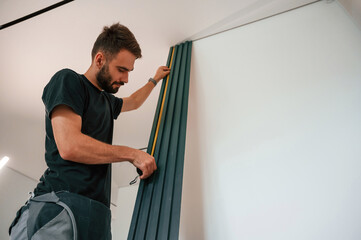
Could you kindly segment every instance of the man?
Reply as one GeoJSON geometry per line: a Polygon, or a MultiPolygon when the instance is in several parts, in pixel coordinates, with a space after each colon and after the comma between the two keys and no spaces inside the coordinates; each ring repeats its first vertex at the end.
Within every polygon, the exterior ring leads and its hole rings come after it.
{"type": "Polygon", "coordinates": [[[128,82],[128,73],[134,69],[135,60],[141,57],[141,50],[133,34],[124,26],[117,23],[109,27],[104,27],[103,31],[98,37],[92,49],[92,64],[83,76],[69,69],[64,69],[56,73],[44,89],[42,98],[46,109],[46,149],[45,158],[48,168],[40,179],[39,183],[34,192],[35,196],[28,201],[26,205],[21,208],[9,230],[12,239],[111,239],[110,228],[110,217],[111,163],[115,162],[128,161],[142,171],[141,180],[149,177],[157,168],[153,157],[142,151],[128,147],[112,145],[113,121],[122,112],[129,111],[139,108],[147,98],[157,83],[169,74],[170,69],[164,66],[158,68],[155,75],[141,88],[129,97],[121,99],[111,94],[116,93],[121,86],[128,82]]]}

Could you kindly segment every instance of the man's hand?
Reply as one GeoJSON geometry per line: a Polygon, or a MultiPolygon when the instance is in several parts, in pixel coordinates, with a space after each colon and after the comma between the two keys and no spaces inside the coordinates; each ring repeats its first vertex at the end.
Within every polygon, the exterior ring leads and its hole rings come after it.
{"type": "Polygon", "coordinates": [[[140,177],[140,179],[145,179],[149,177],[157,168],[154,157],[153,157],[147,153],[140,150],[136,150],[134,160],[131,162],[133,165],[141,170],[143,174],[140,177]]]}
{"type": "Polygon", "coordinates": [[[153,79],[158,82],[165,77],[170,73],[170,68],[169,68],[165,66],[160,66],[157,70],[155,76],[154,75],[153,79]]]}
{"type": "MultiPolygon", "coordinates": [[[[139,89],[130,96],[128,97],[123,98],[123,102],[122,111],[123,112],[134,110],[140,107],[148,97],[155,86],[152,82],[150,85],[148,81],[143,87],[139,89]]],[[[170,68],[169,68],[165,66],[160,66],[162,67],[159,67],[153,79],[157,82],[158,82],[165,77],[170,73],[170,68]]]]}

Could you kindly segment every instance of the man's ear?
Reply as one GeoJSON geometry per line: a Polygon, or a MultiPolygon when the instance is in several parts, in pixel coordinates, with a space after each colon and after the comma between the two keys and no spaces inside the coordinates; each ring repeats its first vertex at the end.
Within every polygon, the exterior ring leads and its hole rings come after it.
{"type": "Polygon", "coordinates": [[[95,64],[98,69],[101,69],[103,65],[104,65],[106,60],[105,55],[101,52],[99,52],[95,55],[94,60],[95,64]]]}

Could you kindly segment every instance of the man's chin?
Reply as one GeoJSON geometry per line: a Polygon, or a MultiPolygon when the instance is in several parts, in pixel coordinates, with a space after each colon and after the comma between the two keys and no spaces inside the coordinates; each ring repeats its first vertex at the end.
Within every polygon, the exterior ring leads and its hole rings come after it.
{"type": "Polygon", "coordinates": [[[119,87],[112,87],[110,88],[104,89],[105,92],[113,94],[117,93],[119,89],[119,87]]]}
{"type": "Polygon", "coordinates": [[[112,87],[112,93],[114,93],[118,92],[119,88],[123,85],[121,84],[112,84],[111,89],[112,87]]]}

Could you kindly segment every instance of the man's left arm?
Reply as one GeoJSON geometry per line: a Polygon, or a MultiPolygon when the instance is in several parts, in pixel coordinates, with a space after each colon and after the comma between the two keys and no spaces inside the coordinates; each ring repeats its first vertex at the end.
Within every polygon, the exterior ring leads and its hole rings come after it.
{"type": "MultiPolygon", "coordinates": [[[[125,98],[123,98],[123,102],[122,111],[123,112],[134,110],[140,107],[145,101],[148,97],[155,86],[155,84],[149,81],[148,83],[147,83],[141,88],[135,92],[130,96],[125,98]]],[[[162,79],[167,76],[170,72],[170,68],[169,68],[165,66],[162,66],[157,69],[155,76],[153,78],[157,83],[162,79]]]]}

